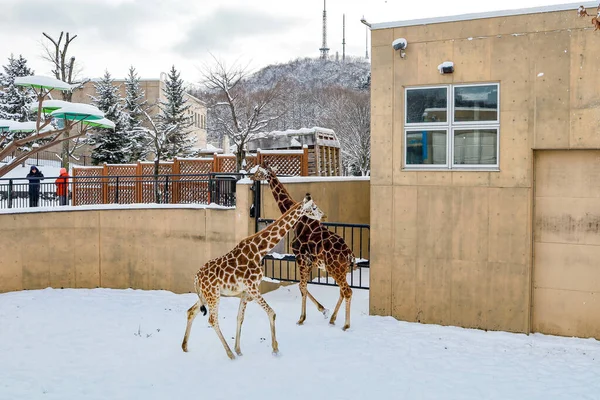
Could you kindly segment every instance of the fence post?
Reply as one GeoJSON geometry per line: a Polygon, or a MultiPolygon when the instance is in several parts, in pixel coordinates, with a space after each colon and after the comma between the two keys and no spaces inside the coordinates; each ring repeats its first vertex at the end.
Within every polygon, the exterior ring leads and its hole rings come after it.
{"type": "Polygon", "coordinates": [[[117,176],[116,179],[115,199],[115,203],[118,204],[119,200],[119,176],[117,176]]]}
{"type": "Polygon", "coordinates": [[[212,172],[220,172],[220,168],[218,155],[215,151],[215,153],[213,153],[213,159],[212,172]]]}
{"type": "Polygon", "coordinates": [[[171,200],[173,204],[179,203],[179,183],[178,183],[180,179],[179,175],[181,174],[181,161],[174,156],[174,161],[172,169],[173,176],[171,182],[171,200]]]}
{"type": "Polygon", "coordinates": [[[108,173],[108,168],[107,163],[103,163],[103,170],[102,174],[105,178],[102,178],[102,186],[103,200],[103,204],[108,204],[108,178],[106,178],[106,177],[108,173]]]}
{"type": "Polygon", "coordinates": [[[262,165],[262,158],[261,149],[259,148],[257,148],[256,165],[262,165]]]}
{"type": "Polygon", "coordinates": [[[165,177],[165,197],[164,195],[165,200],[164,203],[167,204],[169,203],[169,177],[167,174],[165,177]]]}
{"type": "Polygon", "coordinates": [[[142,203],[143,193],[143,187],[142,166],[140,160],[137,161],[136,173],[137,177],[135,179],[135,203],[142,203]]]}
{"type": "Polygon", "coordinates": [[[303,146],[303,153],[301,161],[301,175],[304,176],[308,176],[308,147],[305,143],[303,146]]]}
{"type": "Polygon", "coordinates": [[[8,208],[12,208],[12,201],[13,195],[12,197],[13,189],[13,180],[11,179],[9,180],[8,197],[8,208]]]}

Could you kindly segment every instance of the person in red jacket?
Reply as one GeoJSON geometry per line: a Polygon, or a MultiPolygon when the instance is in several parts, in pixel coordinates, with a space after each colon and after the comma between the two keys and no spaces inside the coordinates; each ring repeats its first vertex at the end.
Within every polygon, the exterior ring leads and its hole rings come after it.
{"type": "Polygon", "coordinates": [[[68,180],[69,176],[67,172],[66,168],[61,168],[59,177],[56,179],[55,183],[57,187],[56,192],[59,197],[59,205],[63,206],[67,205],[68,185],[68,180]]]}

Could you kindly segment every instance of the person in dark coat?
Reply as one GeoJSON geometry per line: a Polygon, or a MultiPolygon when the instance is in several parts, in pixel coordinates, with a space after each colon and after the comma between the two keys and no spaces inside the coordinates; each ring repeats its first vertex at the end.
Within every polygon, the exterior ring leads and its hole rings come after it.
{"type": "Polygon", "coordinates": [[[35,166],[30,167],[30,173],[26,176],[29,181],[29,207],[38,207],[40,191],[40,181],[44,179],[44,174],[35,166]]]}

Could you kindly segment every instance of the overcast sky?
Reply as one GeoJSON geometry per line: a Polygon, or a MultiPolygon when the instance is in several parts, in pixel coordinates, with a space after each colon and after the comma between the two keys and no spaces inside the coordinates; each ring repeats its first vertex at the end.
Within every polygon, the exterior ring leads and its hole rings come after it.
{"type": "MultiPolygon", "coordinates": [[[[209,52],[228,63],[238,60],[255,70],[268,64],[285,62],[298,57],[317,57],[321,45],[323,0],[258,0],[254,1],[242,0],[213,1],[199,0],[0,0],[0,62],[3,66],[10,54],[23,54],[37,74],[50,74],[49,64],[41,58],[43,51],[43,31],[56,38],[62,29],[78,36],[72,44],[70,55],[75,55],[85,77],[99,77],[107,68],[114,77],[123,78],[131,64],[135,66],[142,78],[158,78],[161,71],[167,71],[173,63],[186,81],[194,83],[199,80],[198,67],[211,60],[209,52]]],[[[365,26],[358,22],[363,14],[370,23],[383,22],[567,3],[555,0],[453,1],[429,0],[425,2],[409,0],[327,0],[329,54],[342,53],[342,14],[346,14],[346,55],[365,56],[365,26]]]]}

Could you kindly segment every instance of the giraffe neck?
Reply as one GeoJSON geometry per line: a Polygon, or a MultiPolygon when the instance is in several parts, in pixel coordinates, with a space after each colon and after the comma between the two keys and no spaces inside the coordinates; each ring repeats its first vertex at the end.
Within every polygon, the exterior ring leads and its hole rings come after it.
{"type": "Polygon", "coordinates": [[[302,215],[302,203],[296,203],[278,219],[267,227],[259,232],[256,238],[258,242],[264,241],[268,244],[265,249],[260,251],[259,257],[261,258],[266,255],[285,235],[289,231],[302,215]]]}
{"type": "Polygon", "coordinates": [[[296,203],[293,199],[289,194],[286,189],[283,185],[278,179],[274,173],[270,173],[268,181],[271,190],[280,212],[284,213],[290,209],[296,203]]]}

